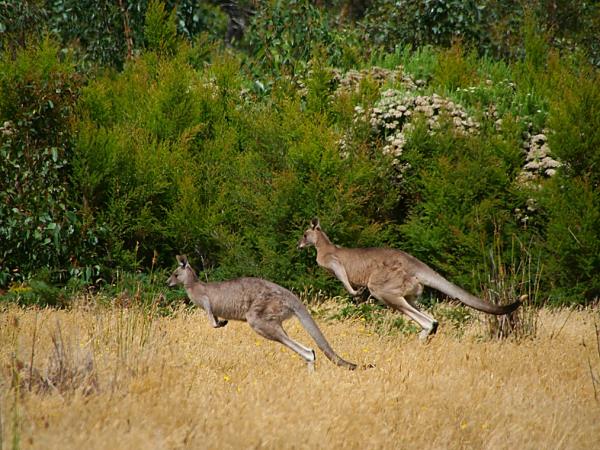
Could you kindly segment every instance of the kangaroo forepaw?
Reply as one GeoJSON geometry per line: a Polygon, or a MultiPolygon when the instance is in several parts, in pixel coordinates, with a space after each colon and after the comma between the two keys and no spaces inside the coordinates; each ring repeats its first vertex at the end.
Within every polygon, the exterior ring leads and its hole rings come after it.
{"type": "Polygon", "coordinates": [[[218,320],[217,323],[216,328],[218,328],[226,326],[228,322],[227,320],[218,320]]]}
{"type": "Polygon", "coordinates": [[[359,289],[355,290],[353,291],[355,292],[351,292],[351,295],[354,297],[362,297],[363,293],[366,291],[366,287],[359,287],[359,289]]]}

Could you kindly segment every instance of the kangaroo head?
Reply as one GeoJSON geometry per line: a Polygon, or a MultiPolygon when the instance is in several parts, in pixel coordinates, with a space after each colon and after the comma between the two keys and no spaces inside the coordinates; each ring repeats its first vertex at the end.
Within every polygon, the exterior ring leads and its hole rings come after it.
{"type": "Polygon", "coordinates": [[[189,264],[186,255],[177,255],[176,257],[178,264],[178,266],[167,281],[169,287],[173,287],[180,284],[184,285],[193,282],[197,279],[195,273],[189,264]]]}
{"type": "Polygon", "coordinates": [[[298,243],[298,248],[301,249],[307,247],[316,245],[320,232],[321,234],[321,229],[319,219],[315,217],[312,219],[310,227],[304,232],[303,236],[298,243]]]}

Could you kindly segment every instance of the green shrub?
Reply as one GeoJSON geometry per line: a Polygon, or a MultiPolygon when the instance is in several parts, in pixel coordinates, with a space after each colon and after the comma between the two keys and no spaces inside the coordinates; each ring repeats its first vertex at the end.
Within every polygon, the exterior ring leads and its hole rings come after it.
{"type": "Polygon", "coordinates": [[[66,290],[53,286],[50,282],[33,279],[24,284],[15,284],[11,286],[7,293],[3,296],[2,301],[13,302],[22,306],[32,306],[45,307],[49,306],[58,307],[62,307],[67,305],[69,301],[69,294],[66,290]]]}
{"type": "Polygon", "coordinates": [[[281,93],[276,86],[270,99],[264,103],[242,98],[243,85],[237,60],[225,54],[202,72],[193,71],[183,56],[156,61],[150,53],[132,63],[122,74],[98,78],[84,89],[80,105],[81,117],[73,166],[75,183],[85,198],[86,216],[107,230],[98,246],[105,254],[103,265],[133,269],[147,265],[157,250],[160,265],[171,267],[174,253],[186,252],[216,279],[242,275],[259,275],[300,287],[298,280],[306,280],[308,257],[295,251],[295,243],[310,218],[317,213],[347,223],[367,224],[359,212],[390,207],[385,180],[374,190],[371,182],[380,170],[367,158],[342,159],[338,147],[339,135],[330,128],[329,121],[322,113],[329,106],[322,104],[315,113],[307,114],[301,101],[281,93]]]}
{"type": "Polygon", "coordinates": [[[72,189],[70,175],[72,152],[70,125],[75,116],[75,106],[80,92],[81,78],[75,71],[71,61],[61,61],[58,47],[51,41],[45,40],[18,53],[13,60],[8,53],[3,53],[0,65],[0,134],[0,239],[0,284],[5,284],[12,278],[21,279],[41,268],[57,269],[57,278],[66,280],[69,269],[87,263],[86,253],[96,240],[93,230],[86,230],[78,213],[78,194],[72,189]]]}
{"type": "Polygon", "coordinates": [[[570,304],[576,302],[592,301],[600,297],[600,191],[587,180],[577,178],[571,179],[557,177],[543,190],[541,197],[543,210],[546,217],[545,241],[543,249],[545,254],[544,269],[544,279],[550,288],[553,302],[559,304],[570,304]]]}
{"type": "Polygon", "coordinates": [[[285,75],[294,76],[304,74],[308,68],[308,62],[311,58],[316,47],[326,49],[329,64],[336,65],[342,62],[355,63],[359,56],[353,54],[353,46],[348,44],[357,38],[350,33],[343,35],[337,31],[335,27],[331,25],[327,10],[314,5],[312,1],[302,0],[275,0],[267,2],[263,2],[254,16],[246,35],[247,45],[253,57],[252,63],[256,72],[261,74],[278,76],[285,75]]]}
{"type": "Polygon", "coordinates": [[[0,50],[14,55],[17,50],[35,42],[40,39],[45,28],[45,24],[48,19],[49,12],[44,6],[42,2],[32,1],[7,0],[0,2],[0,37],[0,50]]]}
{"type": "Polygon", "coordinates": [[[154,62],[151,54],[141,59],[116,78],[104,77],[87,86],[83,93],[80,108],[83,119],[77,125],[76,151],[73,160],[74,183],[85,199],[84,207],[87,216],[107,230],[100,245],[104,250],[103,264],[136,269],[140,263],[148,264],[155,250],[171,252],[173,248],[167,237],[168,212],[176,202],[178,195],[178,180],[184,177],[188,168],[194,165],[190,147],[204,129],[201,122],[203,102],[210,94],[211,87],[205,87],[182,60],[154,62]]]}
{"type": "Polygon", "coordinates": [[[463,47],[459,43],[455,43],[448,50],[440,52],[437,59],[437,65],[434,71],[433,78],[433,83],[439,88],[452,92],[458,88],[462,88],[478,84],[477,69],[479,62],[475,54],[471,53],[465,54],[463,47]]]}
{"type": "Polygon", "coordinates": [[[583,49],[592,63],[598,66],[599,56],[598,40],[592,38],[598,28],[598,5],[587,1],[558,2],[549,0],[537,0],[532,2],[487,0],[482,1],[432,0],[379,0],[372,2],[360,24],[366,35],[366,39],[389,52],[394,50],[399,43],[412,45],[415,49],[429,44],[448,48],[458,38],[481,54],[512,61],[521,60],[534,49],[530,46],[532,37],[540,43],[542,39],[567,53],[583,49]],[[534,29],[527,25],[533,18],[537,24],[534,29]],[[528,27],[534,34],[527,32],[528,27]]]}
{"type": "Polygon", "coordinates": [[[144,35],[147,48],[160,54],[170,55],[174,53],[177,43],[176,9],[172,9],[169,14],[165,9],[165,2],[158,0],[150,0],[148,4],[148,8],[146,12],[144,24],[144,35]]]}
{"type": "Polygon", "coordinates": [[[549,144],[556,154],[565,164],[564,171],[571,177],[587,178],[595,189],[600,189],[600,116],[597,109],[600,104],[600,75],[598,71],[576,60],[560,59],[555,57],[551,62],[552,75],[553,79],[550,83],[553,94],[551,98],[548,125],[553,132],[549,136],[549,144]]]}
{"type": "Polygon", "coordinates": [[[7,49],[13,52],[19,47],[24,47],[29,41],[38,39],[43,32],[50,32],[58,40],[63,52],[73,51],[77,56],[79,65],[88,68],[96,64],[121,68],[128,57],[135,55],[146,45],[153,49],[174,53],[178,34],[192,41],[203,33],[214,41],[226,36],[227,18],[218,5],[190,0],[167,0],[163,2],[144,0],[134,0],[118,2],[113,0],[59,0],[55,1],[35,0],[5,0],[0,3],[0,34],[4,37],[0,42],[0,49],[7,49]],[[165,14],[165,9],[172,12],[165,14]]]}
{"type": "Polygon", "coordinates": [[[411,45],[416,48],[426,45],[449,46],[454,40],[459,39],[474,45],[479,49],[486,50],[490,48],[490,41],[489,28],[497,9],[492,2],[483,2],[448,0],[428,0],[424,1],[412,0],[393,1],[389,0],[378,0],[367,12],[363,24],[369,39],[390,51],[400,42],[411,45]]]}
{"type": "Polygon", "coordinates": [[[405,154],[411,168],[406,175],[406,189],[420,199],[411,209],[407,221],[401,226],[404,248],[433,267],[456,281],[460,285],[474,289],[472,273],[481,269],[481,242],[490,242],[498,225],[508,234],[516,232],[512,211],[515,200],[512,196],[512,184],[518,169],[514,160],[503,158],[505,150],[502,140],[485,137],[464,137],[456,134],[450,129],[432,136],[417,131],[411,135],[405,154]]]}
{"type": "Polygon", "coordinates": [[[401,64],[405,72],[409,74],[416,80],[420,79],[426,81],[432,78],[434,72],[438,64],[439,51],[433,47],[428,45],[418,47],[414,47],[409,44],[403,45],[399,44],[391,51],[383,51],[372,54],[372,64],[384,67],[392,70],[401,64]]]}

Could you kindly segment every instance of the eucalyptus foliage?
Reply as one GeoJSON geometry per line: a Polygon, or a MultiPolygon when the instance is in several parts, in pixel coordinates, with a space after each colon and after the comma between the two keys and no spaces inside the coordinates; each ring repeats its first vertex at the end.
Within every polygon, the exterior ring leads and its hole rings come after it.
{"type": "Polygon", "coordinates": [[[20,278],[39,268],[50,267],[64,270],[60,277],[67,280],[72,274],[65,271],[78,268],[77,257],[87,245],[95,243],[95,235],[86,231],[78,214],[77,201],[78,194],[71,189],[71,165],[73,153],[70,125],[73,120],[82,80],[75,71],[72,62],[57,59],[58,47],[48,41],[43,42],[17,54],[15,60],[3,59],[0,66],[0,159],[0,280],[3,284],[13,278],[20,278]]]}

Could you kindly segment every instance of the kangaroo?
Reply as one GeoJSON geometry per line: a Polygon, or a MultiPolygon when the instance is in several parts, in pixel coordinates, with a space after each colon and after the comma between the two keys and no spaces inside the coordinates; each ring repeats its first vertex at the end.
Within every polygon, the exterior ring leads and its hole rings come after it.
{"type": "Polygon", "coordinates": [[[493,305],[474,296],[444,278],[427,265],[411,255],[399,250],[386,248],[345,248],[334,245],[322,230],[318,218],[314,218],[297,245],[299,249],[311,246],[316,246],[318,265],[325,268],[339,279],[350,294],[356,296],[359,292],[354,288],[367,287],[374,298],[405,314],[420,325],[422,330],[419,336],[422,341],[437,332],[438,323],[435,319],[417,308],[416,301],[422,293],[424,286],[432,287],[455,299],[477,310],[496,315],[509,314],[520,306],[521,302],[517,301],[508,305],[493,305]]]}
{"type": "Polygon", "coordinates": [[[177,255],[178,267],[168,279],[168,286],[183,285],[190,300],[205,311],[213,328],[224,327],[231,320],[246,321],[253,330],[264,338],[279,342],[301,356],[307,363],[310,369],[314,367],[316,356],[314,351],[291,339],[282,327],[282,322],[294,315],[298,318],[300,322],[326,356],[337,365],[354,371],[356,365],[343,359],[335,353],[304,305],[292,292],[272,282],[258,278],[241,278],[220,282],[202,283],[184,255],[177,255]]]}

